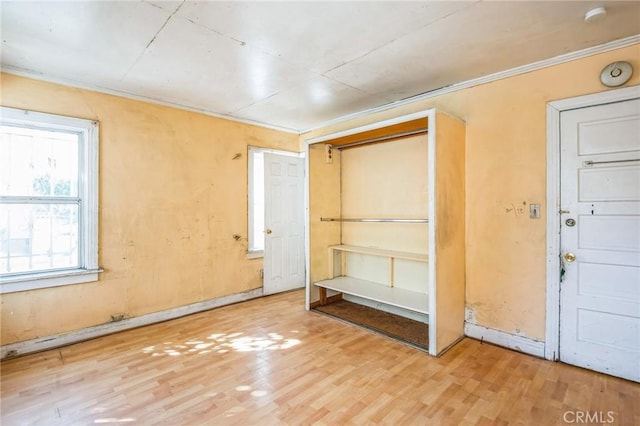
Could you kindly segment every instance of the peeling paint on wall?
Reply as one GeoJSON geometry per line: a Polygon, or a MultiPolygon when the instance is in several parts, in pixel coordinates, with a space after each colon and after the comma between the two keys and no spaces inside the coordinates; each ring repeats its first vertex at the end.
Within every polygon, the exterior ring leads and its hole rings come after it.
{"type": "Polygon", "coordinates": [[[152,104],[29,79],[2,73],[1,85],[3,105],[100,121],[99,263],[105,270],[99,282],[0,295],[2,302],[0,343],[4,345],[41,336],[54,335],[104,323],[113,313],[125,313],[133,317],[254,289],[263,286],[259,276],[262,260],[247,260],[247,163],[240,160],[249,145],[298,152],[299,142],[295,135],[152,104]]]}

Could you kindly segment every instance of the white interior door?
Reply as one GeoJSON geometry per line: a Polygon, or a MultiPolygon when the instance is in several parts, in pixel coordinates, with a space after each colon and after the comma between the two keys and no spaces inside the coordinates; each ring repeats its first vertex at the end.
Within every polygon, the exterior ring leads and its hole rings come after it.
{"type": "Polygon", "coordinates": [[[304,229],[304,158],[287,156],[270,153],[264,153],[265,189],[265,239],[264,262],[264,294],[272,294],[305,286],[304,229]]]}
{"type": "Polygon", "coordinates": [[[560,311],[560,361],[640,382],[640,99],[561,112],[561,231],[560,236],[561,260],[564,272],[561,284],[560,311]]]}

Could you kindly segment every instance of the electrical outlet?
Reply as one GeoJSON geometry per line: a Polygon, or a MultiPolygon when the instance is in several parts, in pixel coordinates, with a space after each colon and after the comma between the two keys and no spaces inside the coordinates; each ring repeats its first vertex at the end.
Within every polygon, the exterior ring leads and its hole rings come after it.
{"type": "Polygon", "coordinates": [[[475,309],[468,306],[466,306],[465,309],[465,321],[468,323],[475,324],[476,322],[476,316],[475,309]]]}

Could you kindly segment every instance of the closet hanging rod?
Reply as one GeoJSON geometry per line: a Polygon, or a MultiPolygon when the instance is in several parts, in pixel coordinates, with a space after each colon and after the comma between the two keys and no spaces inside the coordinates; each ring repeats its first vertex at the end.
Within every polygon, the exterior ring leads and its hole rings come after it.
{"type": "Polygon", "coordinates": [[[402,219],[380,218],[327,218],[321,217],[320,220],[327,222],[356,222],[377,223],[381,222],[386,223],[429,223],[428,219],[402,219]]]}
{"type": "Polygon", "coordinates": [[[352,147],[361,145],[389,140],[421,134],[427,132],[428,128],[424,127],[426,128],[422,128],[410,131],[388,135],[378,137],[355,142],[339,145],[332,145],[329,143],[334,149],[340,149],[352,147]]]}

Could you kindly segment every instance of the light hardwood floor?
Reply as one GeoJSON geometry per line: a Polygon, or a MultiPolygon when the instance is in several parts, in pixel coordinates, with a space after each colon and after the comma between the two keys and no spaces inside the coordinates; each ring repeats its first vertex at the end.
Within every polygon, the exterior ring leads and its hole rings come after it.
{"type": "Polygon", "coordinates": [[[574,423],[587,415],[622,425],[640,425],[640,384],[561,364],[550,362],[469,339],[465,339],[439,359],[374,333],[304,309],[301,290],[250,301],[61,348],[5,361],[1,365],[1,422],[3,426],[30,424],[49,425],[131,424],[202,425],[388,424],[397,425],[520,424],[543,425],[574,423]]]}

